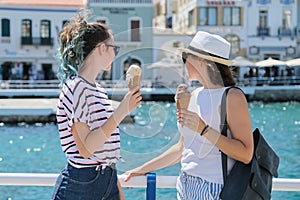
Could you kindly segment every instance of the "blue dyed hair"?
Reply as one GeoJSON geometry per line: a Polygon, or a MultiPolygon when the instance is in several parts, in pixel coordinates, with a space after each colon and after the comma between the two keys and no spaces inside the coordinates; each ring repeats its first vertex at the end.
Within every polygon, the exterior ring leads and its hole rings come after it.
{"type": "Polygon", "coordinates": [[[58,51],[57,58],[59,62],[57,76],[60,81],[60,84],[63,85],[67,79],[73,76],[77,76],[79,70],[83,63],[85,59],[91,52],[99,43],[107,41],[111,38],[109,29],[102,24],[94,22],[89,24],[87,21],[88,15],[91,13],[87,10],[83,10],[78,11],[78,15],[66,24],[59,34],[58,41],[60,46],[58,51]]]}

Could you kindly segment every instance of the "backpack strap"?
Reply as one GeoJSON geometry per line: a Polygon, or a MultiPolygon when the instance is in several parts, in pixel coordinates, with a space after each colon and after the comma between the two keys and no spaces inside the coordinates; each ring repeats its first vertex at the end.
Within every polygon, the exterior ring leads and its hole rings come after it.
{"type": "MultiPolygon", "coordinates": [[[[228,93],[231,88],[235,88],[240,90],[244,93],[239,87],[238,87],[233,86],[229,87],[224,91],[221,102],[221,108],[220,119],[221,117],[220,126],[221,134],[227,137],[227,131],[228,127],[226,111],[226,98],[228,93]]],[[[227,159],[227,155],[222,152],[221,154],[222,160],[222,165],[223,179],[223,183],[225,184],[227,176],[227,159]]]]}

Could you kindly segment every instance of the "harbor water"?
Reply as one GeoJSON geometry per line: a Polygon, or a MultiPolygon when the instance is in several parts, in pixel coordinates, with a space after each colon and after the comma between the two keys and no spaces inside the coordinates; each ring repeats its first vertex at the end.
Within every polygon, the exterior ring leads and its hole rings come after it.
{"type": "MultiPolygon", "coordinates": [[[[31,125],[21,124],[13,126],[1,124],[0,129],[0,173],[59,173],[66,163],[65,157],[61,149],[57,127],[55,124],[39,124],[31,125]]],[[[145,102],[140,107],[135,110],[135,123],[131,124],[120,124],[122,156],[125,162],[118,163],[119,174],[135,167],[162,153],[172,145],[177,142],[179,135],[176,124],[176,108],[174,103],[170,102],[145,102]]],[[[265,138],[270,144],[280,157],[279,174],[279,178],[300,178],[300,103],[295,102],[277,103],[271,103],[267,104],[258,102],[250,102],[249,107],[253,128],[258,127],[261,131],[265,138]]],[[[37,187],[29,186],[0,186],[0,200],[43,200],[50,199],[53,188],[41,186],[37,187]]],[[[279,200],[286,199],[293,200],[300,199],[300,192],[290,192],[272,191],[272,200],[279,200]]],[[[145,199],[145,189],[138,188],[135,188],[124,191],[127,200],[139,200],[145,199]]],[[[157,200],[176,200],[176,189],[157,189],[157,200]]],[[[157,175],[165,175],[176,176],[179,174],[180,164],[176,165],[157,171],[157,175]]]]}

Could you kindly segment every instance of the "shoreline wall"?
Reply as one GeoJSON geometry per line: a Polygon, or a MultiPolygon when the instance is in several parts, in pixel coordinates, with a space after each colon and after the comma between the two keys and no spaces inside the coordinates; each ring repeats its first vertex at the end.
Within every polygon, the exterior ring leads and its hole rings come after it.
{"type": "MultiPolygon", "coordinates": [[[[42,123],[56,123],[56,117],[55,117],[57,102],[58,101],[56,93],[47,93],[47,95],[42,95],[37,92],[32,93],[19,93],[9,96],[0,95],[1,96],[0,103],[0,123],[11,124],[25,123],[29,124],[42,123]]],[[[246,95],[248,102],[259,101],[266,103],[284,102],[295,101],[300,102],[300,85],[292,88],[276,88],[272,87],[246,88],[242,88],[246,95]]],[[[153,92],[142,92],[143,97],[143,101],[165,101],[174,102],[174,91],[168,89],[168,92],[161,90],[153,92]]],[[[108,92],[108,96],[113,100],[113,106],[116,107],[118,103],[123,97],[126,92],[112,93],[114,94],[108,92]]],[[[134,115],[129,115],[122,123],[134,123],[134,115]]]]}

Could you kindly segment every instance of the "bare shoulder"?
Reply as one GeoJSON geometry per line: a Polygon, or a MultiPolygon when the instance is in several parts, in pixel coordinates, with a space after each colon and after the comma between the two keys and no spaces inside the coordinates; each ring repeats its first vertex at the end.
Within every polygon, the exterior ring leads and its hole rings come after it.
{"type": "Polygon", "coordinates": [[[231,88],[228,92],[227,97],[227,99],[229,103],[230,104],[234,103],[232,104],[238,105],[242,103],[247,103],[247,100],[244,93],[239,89],[237,88],[231,88]]]}
{"type": "Polygon", "coordinates": [[[243,130],[242,132],[251,134],[251,121],[250,116],[247,99],[243,92],[239,89],[235,88],[233,88],[228,91],[227,100],[227,120],[232,134],[234,138],[242,138],[240,137],[244,134],[240,134],[242,129],[243,130]]]}

